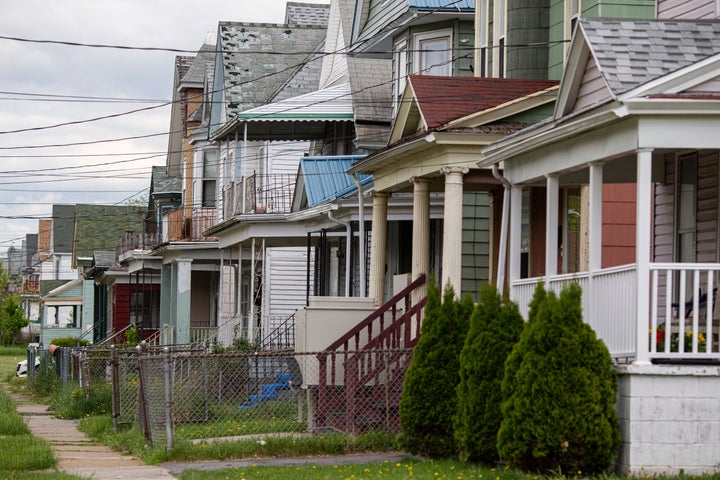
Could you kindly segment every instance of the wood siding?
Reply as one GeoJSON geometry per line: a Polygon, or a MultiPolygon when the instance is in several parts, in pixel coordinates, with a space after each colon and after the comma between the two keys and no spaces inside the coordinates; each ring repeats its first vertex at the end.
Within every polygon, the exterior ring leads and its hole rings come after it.
{"type": "Polygon", "coordinates": [[[585,70],[584,76],[580,87],[578,91],[577,98],[572,111],[577,111],[606,99],[611,96],[597,66],[595,60],[591,57],[588,61],[585,70]]]}
{"type": "Polygon", "coordinates": [[[636,184],[605,184],[603,188],[603,211],[602,268],[607,268],[635,262],[636,208],[636,184]]]}
{"type": "Polygon", "coordinates": [[[716,0],[658,0],[657,5],[657,18],[662,19],[688,18],[693,19],[708,19],[717,17],[716,0]]]}
{"type": "Polygon", "coordinates": [[[487,282],[489,278],[489,245],[490,231],[489,220],[490,199],[486,193],[464,193],[463,198],[463,212],[461,293],[468,294],[476,298],[482,284],[487,282]]]}

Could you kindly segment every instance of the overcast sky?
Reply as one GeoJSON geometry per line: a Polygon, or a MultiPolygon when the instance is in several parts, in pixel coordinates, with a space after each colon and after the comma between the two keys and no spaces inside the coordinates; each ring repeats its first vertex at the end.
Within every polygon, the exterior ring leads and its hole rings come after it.
{"type": "MultiPolygon", "coordinates": [[[[18,246],[27,233],[38,233],[38,218],[50,218],[52,204],[100,203],[108,204],[125,203],[129,197],[147,195],[151,165],[164,165],[170,108],[166,106],[104,120],[84,122],[91,119],[158,105],[171,99],[174,57],[183,53],[84,47],[0,39],[0,255],[12,244],[18,246]],[[55,128],[42,128],[68,122],[83,122],[55,128]],[[48,147],[43,146],[95,142],[84,145],[48,147]],[[112,142],[97,142],[112,139],[128,139],[112,142]],[[114,100],[99,100],[86,97],[100,97],[114,100]]],[[[214,38],[218,20],[283,23],[286,0],[194,0],[0,0],[0,37],[93,44],[197,50],[210,32],[214,38]]],[[[328,4],[330,0],[309,0],[328,4]]]]}

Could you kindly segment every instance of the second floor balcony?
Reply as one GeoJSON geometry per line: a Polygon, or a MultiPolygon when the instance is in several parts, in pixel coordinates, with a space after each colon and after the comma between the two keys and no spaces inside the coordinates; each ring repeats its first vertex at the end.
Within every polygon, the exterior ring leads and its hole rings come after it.
{"type": "Polygon", "coordinates": [[[287,213],[291,211],[293,195],[297,176],[293,174],[274,174],[266,175],[254,174],[250,176],[241,178],[237,181],[224,186],[222,193],[223,197],[223,212],[226,219],[239,215],[250,214],[287,213]]]}

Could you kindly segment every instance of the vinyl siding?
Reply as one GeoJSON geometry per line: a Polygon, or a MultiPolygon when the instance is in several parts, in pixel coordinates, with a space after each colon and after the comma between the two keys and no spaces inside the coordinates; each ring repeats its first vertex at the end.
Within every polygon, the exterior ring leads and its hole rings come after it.
{"type": "Polygon", "coordinates": [[[586,66],[582,83],[579,89],[573,111],[577,111],[610,97],[609,92],[594,59],[590,58],[586,66]]]}
{"type": "Polygon", "coordinates": [[[273,247],[266,250],[264,273],[264,299],[266,303],[263,307],[263,313],[269,321],[267,327],[270,331],[286,318],[306,305],[307,281],[307,249],[303,247],[273,247]]]}
{"type": "Polygon", "coordinates": [[[462,279],[461,290],[463,295],[469,294],[476,299],[481,285],[487,282],[489,277],[489,242],[490,234],[489,219],[490,197],[485,193],[464,193],[463,198],[463,221],[462,244],[462,279]]]}
{"type": "Polygon", "coordinates": [[[716,18],[716,0],[658,0],[657,11],[657,18],[662,19],[687,18],[695,19],[716,18]]]}
{"type": "Polygon", "coordinates": [[[687,92],[699,93],[706,92],[710,92],[714,93],[720,91],[720,76],[715,78],[694,87],[688,89],[687,92]]]}

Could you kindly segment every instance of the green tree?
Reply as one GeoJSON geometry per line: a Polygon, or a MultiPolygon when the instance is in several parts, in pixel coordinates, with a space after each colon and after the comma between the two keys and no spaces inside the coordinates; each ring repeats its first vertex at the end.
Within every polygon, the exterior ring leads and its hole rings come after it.
{"type": "Polygon", "coordinates": [[[438,458],[455,456],[453,425],[453,420],[456,410],[457,397],[455,390],[459,381],[459,355],[466,335],[473,304],[470,298],[466,297],[461,301],[457,301],[452,286],[448,285],[445,289],[442,303],[438,286],[431,280],[428,286],[428,298],[421,330],[421,335],[413,353],[413,358],[406,374],[400,408],[400,419],[403,432],[402,441],[405,448],[412,453],[438,458]]]}
{"type": "Polygon", "coordinates": [[[469,331],[460,358],[460,382],[457,389],[457,412],[455,427],[455,436],[460,460],[491,464],[498,460],[497,443],[497,434],[500,427],[502,394],[501,388],[504,372],[504,365],[514,346],[518,341],[524,326],[524,321],[516,304],[511,302],[503,303],[502,298],[494,286],[487,284],[480,289],[480,301],[475,308],[471,318],[469,331]]]}
{"type": "Polygon", "coordinates": [[[570,473],[579,471],[593,473],[602,471],[610,466],[620,444],[620,435],[615,407],[617,380],[607,348],[596,336],[591,327],[582,321],[581,288],[574,284],[562,290],[559,300],[553,292],[546,293],[541,285],[536,292],[533,315],[507,362],[503,386],[502,422],[498,435],[498,448],[501,458],[526,470],[541,471],[559,470],[570,473]]]}
{"type": "Polygon", "coordinates": [[[15,338],[22,328],[28,325],[29,321],[25,316],[21,305],[20,298],[16,295],[12,294],[5,297],[0,307],[0,344],[6,345],[9,344],[14,344],[15,338]]]}

